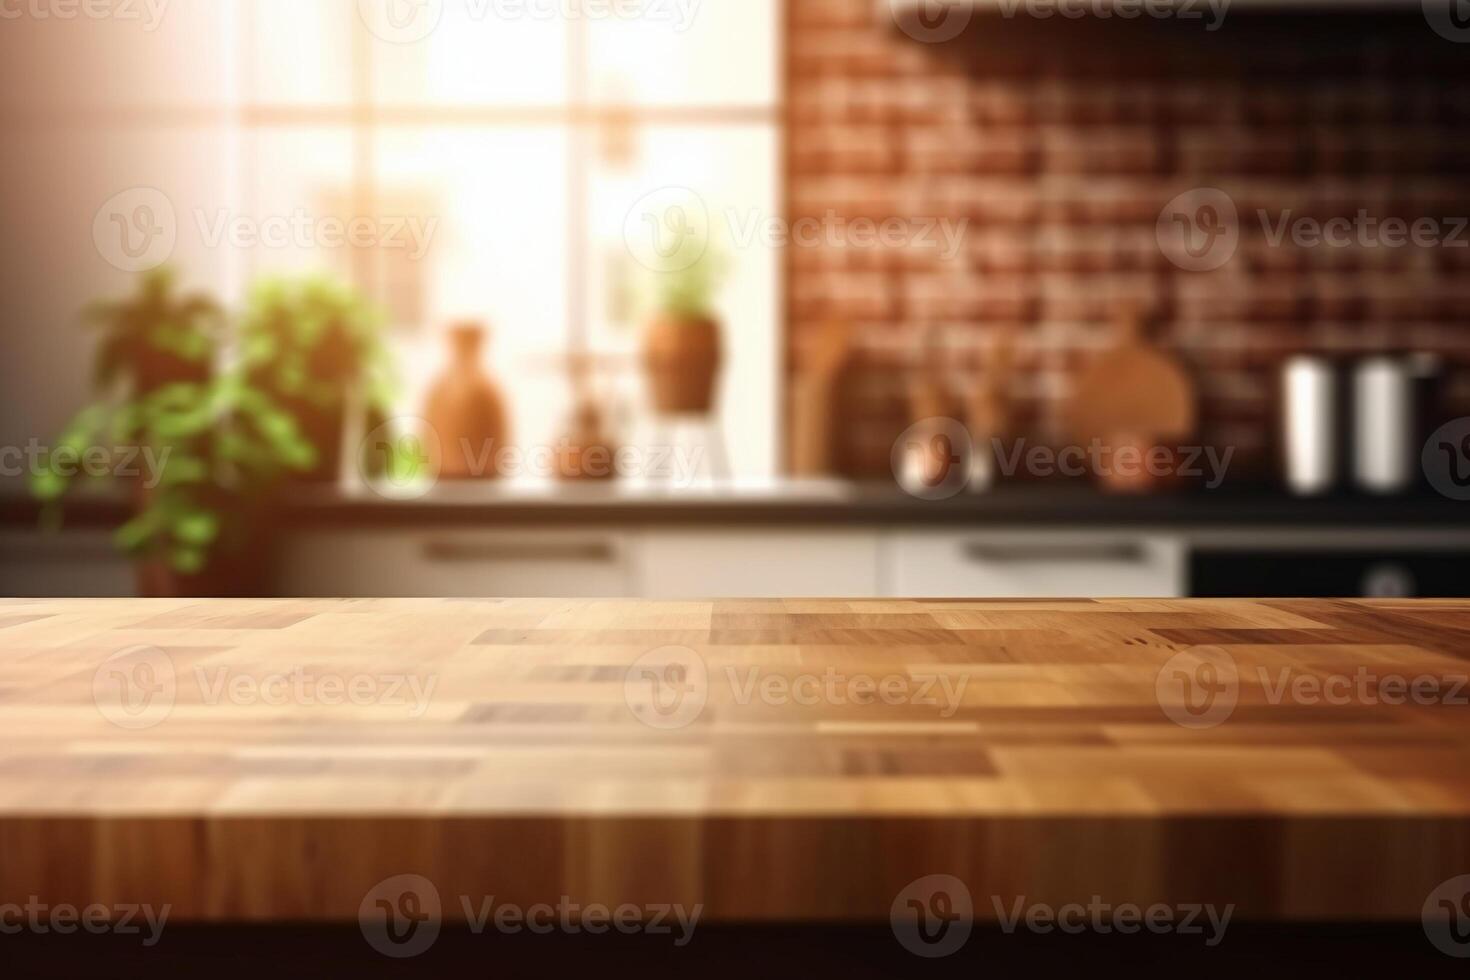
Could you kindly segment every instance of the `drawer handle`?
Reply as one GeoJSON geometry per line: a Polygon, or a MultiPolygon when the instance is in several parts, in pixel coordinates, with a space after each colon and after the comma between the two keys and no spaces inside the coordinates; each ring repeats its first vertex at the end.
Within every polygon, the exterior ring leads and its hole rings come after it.
{"type": "Polygon", "coordinates": [[[1043,562],[1105,562],[1135,564],[1146,564],[1149,558],[1148,550],[1141,544],[1124,542],[1092,544],[1062,543],[1058,544],[1042,543],[1019,545],[1000,545],[972,542],[961,546],[965,555],[970,561],[1000,564],[1013,564],[1043,562]]]}
{"type": "Polygon", "coordinates": [[[572,561],[610,563],[618,558],[617,547],[609,541],[558,542],[464,542],[444,540],[434,540],[424,543],[423,554],[428,561],[439,563],[496,563],[572,561]]]}

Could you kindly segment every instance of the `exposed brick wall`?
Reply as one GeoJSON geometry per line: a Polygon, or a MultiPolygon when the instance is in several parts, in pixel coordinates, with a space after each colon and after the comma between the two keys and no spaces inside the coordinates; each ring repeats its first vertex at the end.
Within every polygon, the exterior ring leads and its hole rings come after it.
{"type": "Polygon", "coordinates": [[[853,474],[883,473],[893,439],[908,421],[907,384],[916,362],[937,348],[960,386],[1008,324],[1016,329],[1018,362],[1011,386],[1021,435],[1058,442],[1058,414],[1076,368],[1111,343],[1115,312],[1126,303],[1149,309],[1160,328],[1156,340],[1187,363],[1200,389],[1204,441],[1239,447],[1246,477],[1273,471],[1277,366],[1289,352],[1429,349],[1448,356],[1451,399],[1470,412],[1463,370],[1470,361],[1470,248],[1271,246],[1255,214],[1356,215],[1445,218],[1470,214],[1470,51],[1435,36],[1417,14],[1386,21],[1230,17],[1218,33],[1179,23],[980,20],[950,45],[921,44],[900,32],[875,0],[788,0],[788,217],[942,217],[971,219],[961,252],[946,262],[931,248],[794,247],[788,252],[789,360],[797,363],[825,321],[836,317],[854,325],[859,357],[844,385],[842,468],[853,474]],[[1213,272],[1181,271],[1162,254],[1154,229],[1161,210],[1176,195],[1199,186],[1220,187],[1238,204],[1242,240],[1233,260],[1213,272]]]}

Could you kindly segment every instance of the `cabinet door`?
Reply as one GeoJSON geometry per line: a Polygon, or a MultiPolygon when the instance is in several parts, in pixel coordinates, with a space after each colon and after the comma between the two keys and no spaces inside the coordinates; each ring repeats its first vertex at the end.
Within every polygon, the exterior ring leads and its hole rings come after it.
{"type": "Polygon", "coordinates": [[[115,548],[110,531],[70,531],[53,535],[32,531],[0,531],[0,595],[27,598],[113,597],[135,595],[136,583],[132,562],[115,548]]]}
{"type": "Polygon", "coordinates": [[[313,597],[630,597],[629,567],[632,543],[626,534],[597,530],[576,531],[542,530],[512,531],[449,528],[443,531],[372,531],[310,532],[297,535],[286,549],[278,586],[280,594],[313,597]]]}
{"type": "Polygon", "coordinates": [[[1061,531],[1016,533],[960,532],[895,532],[885,539],[885,593],[892,596],[948,598],[1181,597],[1186,589],[1186,543],[1167,536],[1130,535],[1061,531]]]}
{"type": "Polygon", "coordinates": [[[637,580],[640,595],[650,599],[731,598],[874,597],[878,595],[878,536],[876,532],[850,531],[822,533],[768,529],[745,531],[648,531],[640,547],[637,580]]]}

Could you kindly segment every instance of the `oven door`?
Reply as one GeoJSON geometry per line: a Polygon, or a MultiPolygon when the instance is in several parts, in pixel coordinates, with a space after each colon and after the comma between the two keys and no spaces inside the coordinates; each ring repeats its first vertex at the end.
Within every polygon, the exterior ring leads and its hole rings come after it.
{"type": "Polygon", "coordinates": [[[1357,551],[1319,550],[1248,551],[1196,549],[1190,559],[1191,595],[1202,598],[1273,597],[1470,598],[1470,550],[1357,551]]]}

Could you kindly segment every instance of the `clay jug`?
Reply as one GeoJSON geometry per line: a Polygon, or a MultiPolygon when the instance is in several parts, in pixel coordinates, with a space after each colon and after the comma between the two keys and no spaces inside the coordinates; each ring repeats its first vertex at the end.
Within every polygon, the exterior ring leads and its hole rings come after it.
{"type": "Polygon", "coordinates": [[[500,389],[483,370],[481,360],[485,331],[480,324],[462,323],[454,327],[449,334],[451,356],[447,369],[431,388],[425,415],[437,436],[440,456],[438,472],[439,479],[457,480],[500,477],[497,463],[508,440],[508,417],[500,389]]]}

